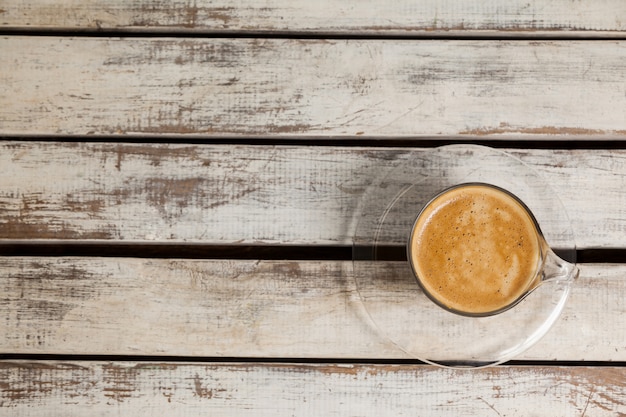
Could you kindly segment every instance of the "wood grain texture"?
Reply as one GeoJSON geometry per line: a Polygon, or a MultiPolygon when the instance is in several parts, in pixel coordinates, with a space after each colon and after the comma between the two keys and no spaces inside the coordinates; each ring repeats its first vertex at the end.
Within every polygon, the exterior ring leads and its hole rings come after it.
{"type": "MultiPolygon", "coordinates": [[[[351,244],[358,220],[363,220],[359,205],[364,194],[385,172],[408,161],[416,167],[433,157],[433,149],[279,146],[271,147],[216,145],[149,145],[81,143],[3,142],[0,146],[0,240],[7,241],[53,240],[158,243],[343,245],[351,244]]],[[[626,152],[619,150],[512,150],[508,152],[523,161],[549,182],[562,201],[574,229],[577,246],[581,248],[620,248],[625,246],[626,218],[626,152]]],[[[482,168],[496,167],[500,160],[483,159],[482,168]]],[[[539,219],[545,230],[554,220],[554,215],[539,219]]],[[[468,155],[462,153],[447,168],[462,164],[468,155]]]]}
{"type": "Polygon", "coordinates": [[[5,0],[0,11],[0,27],[36,29],[83,29],[164,30],[176,32],[283,32],[418,35],[432,35],[495,34],[505,37],[509,34],[575,36],[604,36],[626,31],[626,8],[621,0],[585,0],[572,2],[567,0],[540,1],[512,0],[489,0],[470,4],[461,0],[438,1],[434,0],[349,1],[335,2],[328,0],[313,2],[302,0],[275,0],[261,3],[250,0],[239,1],[235,4],[228,0],[200,1],[119,0],[107,1],[86,1],[71,0],[53,4],[43,0],[5,0]]]}
{"type": "Polygon", "coordinates": [[[0,38],[0,78],[6,87],[0,90],[0,135],[117,135],[226,137],[346,137],[473,138],[626,139],[626,41],[504,41],[269,39],[70,38],[17,36],[0,38]]]}
{"type": "MultiPolygon", "coordinates": [[[[154,260],[99,258],[6,258],[0,258],[0,335],[0,352],[12,353],[96,354],[300,358],[409,358],[406,354],[388,340],[378,331],[367,314],[356,287],[351,261],[238,261],[154,260]]],[[[517,359],[609,361],[626,361],[626,288],[625,265],[585,264],[560,319],[540,342],[517,359]]],[[[401,274],[404,267],[399,263],[388,262],[377,269],[370,267],[361,273],[374,275],[384,268],[392,277],[401,274]]],[[[430,326],[429,317],[415,317],[430,326]]]]}
{"type": "Polygon", "coordinates": [[[503,367],[473,371],[441,369],[424,366],[394,365],[349,365],[257,364],[244,363],[222,364],[83,362],[0,362],[0,415],[25,416],[183,416],[203,414],[214,416],[284,416],[307,415],[344,416],[402,416],[409,415],[432,416],[555,416],[626,416],[626,369],[609,367],[503,367]]]}

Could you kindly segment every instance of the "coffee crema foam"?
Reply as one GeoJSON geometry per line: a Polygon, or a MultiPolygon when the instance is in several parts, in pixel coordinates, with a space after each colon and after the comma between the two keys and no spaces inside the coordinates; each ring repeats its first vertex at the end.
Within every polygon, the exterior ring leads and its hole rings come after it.
{"type": "Polygon", "coordinates": [[[414,227],[410,242],[409,253],[414,270],[422,286],[436,301],[450,309],[471,314],[483,314],[503,309],[515,301],[531,287],[537,275],[541,260],[542,238],[532,217],[521,203],[506,192],[492,186],[480,184],[472,184],[453,188],[439,195],[422,211],[414,227]]]}

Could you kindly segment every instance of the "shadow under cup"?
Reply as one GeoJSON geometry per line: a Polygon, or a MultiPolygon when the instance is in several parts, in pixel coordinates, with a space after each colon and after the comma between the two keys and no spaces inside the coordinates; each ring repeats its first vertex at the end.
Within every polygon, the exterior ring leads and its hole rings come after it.
{"type": "Polygon", "coordinates": [[[407,246],[407,258],[417,282],[424,293],[430,300],[447,311],[470,317],[484,317],[498,314],[511,309],[542,284],[550,280],[572,280],[578,275],[576,266],[561,259],[550,249],[532,212],[518,197],[504,189],[490,184],[473,182],[455,185],[444,190],[431,199],[421,210],[412,227],[407,246]]]}

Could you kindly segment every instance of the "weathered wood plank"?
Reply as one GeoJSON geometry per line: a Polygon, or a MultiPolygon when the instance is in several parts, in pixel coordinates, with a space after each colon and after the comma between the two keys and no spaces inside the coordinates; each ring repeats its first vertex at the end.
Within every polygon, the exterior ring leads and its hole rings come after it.
{"type": "Polygon", "coordinates": [[[46,415],[81,416],[183,416],[203,414],[214,416],[379,416],[383,415],[458,416],[496,415],[503,416],[546,416],[563,415],[626,416],[626,367],[500,367],[469,372],[423,366],[397,365],[344,365],[262,364],[239,363],[227,364],[83,362],[0,362],[0,413],[17,417],[46,415]]]}
{"type": "Polygon", "coordinates": [[[592,139],[626,138],[626,70],[626,42],[620,41],[451,41],[254,39],[83,38],[19,37],[0,38],[0,77],[5,87],[0,90],[0,135],[121,135],[231,137],[453,137],[592,139]]]}
{"type": "Polygon", "coordinates": [[[0,27],[10,28],[63,29],[108,29],[227,32],[282,32],[388,34],[400,35],[477,34],[519,35],[548,34],[563,36],[604,36],[626,31],[626,9],[620,0],[585,0],[573,2],[567,0],[539,1],[529,2],[525,0],[489,0],[470,4],[461,0],[438,1],[434,0],[394,0],[383,2],[372,0],[361,1],[353,0],[338,2],[327,0],[313,2],[302,0],[277,0],[261,3],[250,0],[240,0],[235,4],[228,0],[202,1],[113,0],[88,2],[73,0],[52,4],[42,0],[5,0],[0,11],[0,27]]]}
{"type": "MultiPolygon", "coordinates": [[[[0,146],[0,239],[26,241],[41,239],[82,241],[87,240],[137,242],[232,244],[351,244],[359,214],[359,202],[367,188],[385,172],[400,163],[428,160],[433,149],[331,147],[274,147],[211,145],[144,145],[79,143],[3,142],[0,146]]],[[[578,248],[619,248],[625,246],[626,214],[626,152],[619,150],[511,150],[510,153],[522,160],[550,182],[564,204],[573,226],[578,248]]],[[[496,166],[496,161],[487,158],[481,162],[485,167],[496,166]]],[[[545,229],[553,218],[539,219],[545,229]]],[[[454,164],[462,164],[466,158],[462,154],[454,164]]]]}
{"type": "MultiPolygon", "coordinates": [[[[248,261],[149,260],[104,258],[23,258],[0,258],[0,342],[0,352],[16,353],[97,354],[302,358],[405,358],[409,357],[384,337],[371,322],[357,291],[350,262],[248,261]]],[[[583,264],[580,278],[573,289],[562,316],[544,338],[518,358],[546,360],[626,361],[626,294],[625,265],[583,264]]],[[[401,264],[390,262],[384,266],[393,274],[401,274],[401,264]]],[[[414,317],[430,326],[429,317],[414,317]]],[[[375,273],[378,269],[369,268],[365,273],[375,273]]]]}

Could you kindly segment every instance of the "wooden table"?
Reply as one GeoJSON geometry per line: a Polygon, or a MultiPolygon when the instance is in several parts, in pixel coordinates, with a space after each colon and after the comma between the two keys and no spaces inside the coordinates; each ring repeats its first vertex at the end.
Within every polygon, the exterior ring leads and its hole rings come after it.
{"type": "Polygon", "coordinates": [[[0,3],[0,317],[0,416],[157,415],[267,416],[318,415],[359,416],[403,415],[596,416],[626,415],[626,5],[623,0],[486,0],[481,2],[420,0],[360,1],[179,1],[135,0],[83,1],[5,0],[0,3]],[[434,367],[407,356],[372,327],[355,287],[350,250],[358,201],[381,172],[413,157],[427,158],[433,147],[451,143],[481,144],[502,148],[535,169],[558,189],[574,226],[581,274],[560,320],[537,345],[504,365],[472,371],[434,367]]]}

